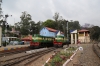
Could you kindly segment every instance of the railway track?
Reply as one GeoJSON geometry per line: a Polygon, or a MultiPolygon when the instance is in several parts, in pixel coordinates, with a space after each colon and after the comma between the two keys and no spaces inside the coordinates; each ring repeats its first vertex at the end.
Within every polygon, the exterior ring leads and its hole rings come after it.
{"type": "Polygon", "coordinates": [[[38,58],[42,56],[47,53],[52,52],[50,51],[57,49],[55,48],[50,48],[46,49],[44,52],[44,50],[34,53],[33,53],[26,55],[14,58],[3,61],[1,61],[0,66],[25,66],[30,63],[34,61],[38,58]]]}
{"type": "Polygon", "coordinates": [[[24,52],[29,50],[31,49],[19,49],[21,50],[16,50],[5,52],[0,53],[0,57],[5,56],[7,56],[19,53],[24,52]]]}
{"type": "Polygon", "coordinates": [[[100,58],[100,45],[98,44],[93,44],[93,49],[97,56],[100,58]]]}

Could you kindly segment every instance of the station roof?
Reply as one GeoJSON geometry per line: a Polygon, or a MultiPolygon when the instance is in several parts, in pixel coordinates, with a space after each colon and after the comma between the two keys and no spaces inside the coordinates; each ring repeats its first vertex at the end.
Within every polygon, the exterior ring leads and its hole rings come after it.
{"type": "Polygon", "coordinates": [[[79,32],[89,32],[89,30],[83,29],[81,30],[77,31],[79,32]]]}

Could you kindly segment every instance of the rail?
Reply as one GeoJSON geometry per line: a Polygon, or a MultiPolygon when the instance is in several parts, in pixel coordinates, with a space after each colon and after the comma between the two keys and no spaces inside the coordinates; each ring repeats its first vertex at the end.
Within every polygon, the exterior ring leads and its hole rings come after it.
{"type": "Polygon", "coordinates": [[[19,53],[30,50],[30,48],[26,48],[28,49],[24,48],[19,50],[17,49],[18,50],[13,50],[5,52],[0,53],[0,57],[5,56],[7,56],[19,53]]]}
{"type": "Polygon", "coordinates": [[[93,47],[93,50],[100,59],[100,48],[99,44],[93,44],[92,49],[93,47]]]}
{"type": "Polygon", "coordinates": [[[10,59],[6,60],[4,61],[6,62],[1,61],[1,66],[16,66],[14,65],[19,66],[25,65],[24,66],[31,62],[32,61],[33,61],[45,54],[51,51],[57,49],[55,48],[50,48],[46,49],[44,52],[44,50],[34,53],[22,56],[10,59]],[[26,60],[28,60],[28,61],[24,63],[20,63],[26,60]],[[33,59],[32,60],[32,58],[33,58],[33,59]],[[31,60],[30,61],[30,59],[31,59],[31,60]]]}

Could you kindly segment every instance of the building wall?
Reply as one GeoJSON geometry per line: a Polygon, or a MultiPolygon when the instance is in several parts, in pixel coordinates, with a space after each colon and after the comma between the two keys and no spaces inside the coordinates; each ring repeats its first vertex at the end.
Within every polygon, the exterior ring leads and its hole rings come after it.
{"type": "Polygon", "coordinates": [[[90,42],[90,37],[78,37],[79,41],[82,43],[83,43],[86,42],[84,43],[90,42]]]}
{"type": "Polygon", "coordinates": [[[60,33],[62,32],[58,31],[57,35],[60,36],[58,35],[63,36],[65,35],[60,33]]]}
{"type": "Polygon", "coordinates": [[[1,43],[2,33],[2,27],[0,25],[0,45],[1,47],[1,43]]]}
{"type": "Polygon", "coordinates": [[[78,40],[82,43],[86,43],[90,42],[90,37],[89,33],[85,32],[85,36],[83,32],[83,34],[81,33],[82,34],[78,33],[78,40]]]}
{"type": "Polygon", "coordinates": [[[44,28],[40,30],[40,35],[45,36],[51,37],[55,37],[56,35],[56,33],[55,32],[51,32],[49,31],[45,28],[44,28]]]}

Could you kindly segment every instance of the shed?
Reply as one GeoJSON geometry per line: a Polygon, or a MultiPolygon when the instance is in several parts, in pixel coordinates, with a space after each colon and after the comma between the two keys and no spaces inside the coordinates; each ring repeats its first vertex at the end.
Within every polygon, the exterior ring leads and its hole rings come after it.
{"type": "Polygon", "coordinates": [[[30,35],[21,39],[23,41],[31,41],[32,40],[32,36],[30,35]]]}

